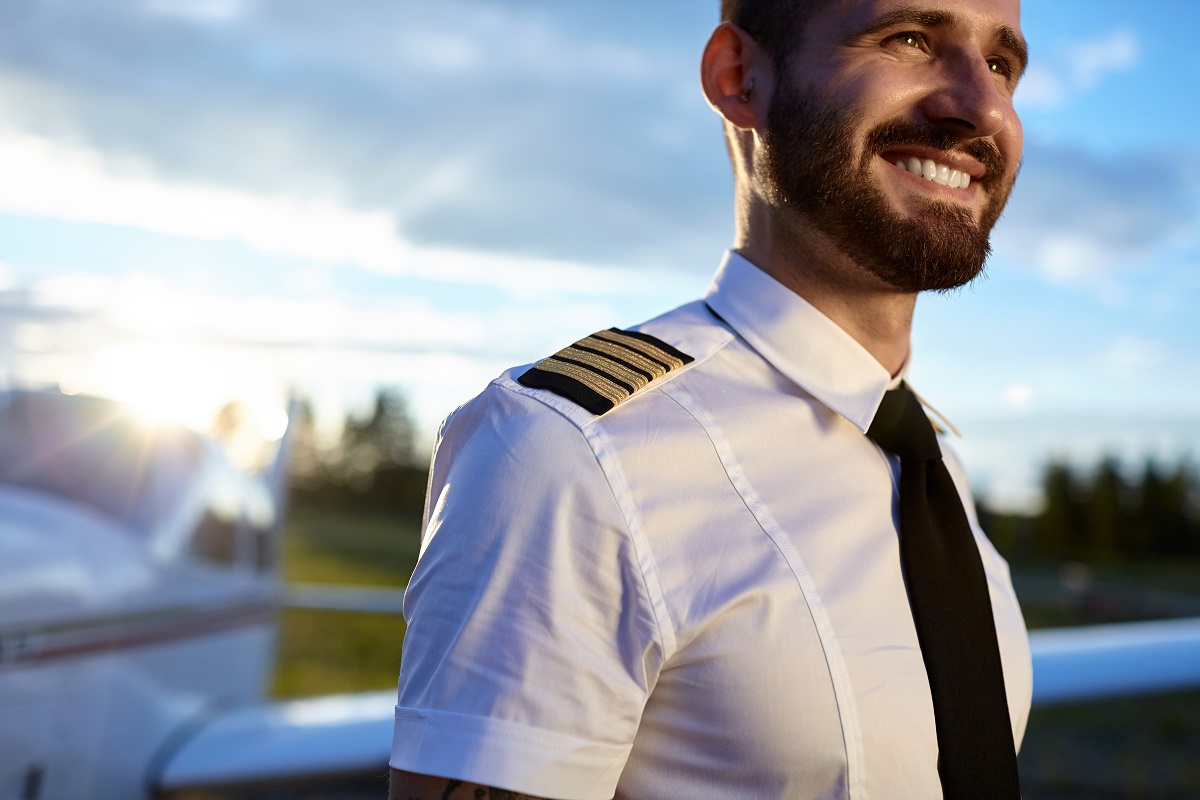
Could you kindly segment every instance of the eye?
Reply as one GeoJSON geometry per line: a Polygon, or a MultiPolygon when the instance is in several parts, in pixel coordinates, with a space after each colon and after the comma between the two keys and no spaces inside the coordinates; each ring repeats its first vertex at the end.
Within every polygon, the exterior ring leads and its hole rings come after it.
{"type": "Polygon", "coordinates": [[[1014,69],[1008,60],[1002,57],[992,57],[988,62],[990,71],[994,74],[1003,77],[1007,79],[1012,77],[1014,73],[1014,69]]]}
{"type": "Polygon", "coordinates": [[[921,33],[910,31],[906,31],[889,36],[886,42],[897,44],[901,46],[916,49],[926,49],[927,44],[925,38],[921,33]]]}

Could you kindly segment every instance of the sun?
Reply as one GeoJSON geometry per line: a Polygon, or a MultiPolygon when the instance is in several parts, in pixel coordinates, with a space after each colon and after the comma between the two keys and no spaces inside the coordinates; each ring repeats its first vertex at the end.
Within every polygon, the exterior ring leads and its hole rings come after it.
{"type": "Polygon", "coordinates": [[[83,383],[86,390],[121,402],[148,424],[175,422],[201,432],[210,431],[220,408],[231,401],[237,402],[256,435],[267,441],[279,439],[288,423],[278,388],[271,379],[249,368],[246,362],[227,352],[206,346],[151,342],[115,344],[98,353],[89,370],[89,380],[83,383]]]}
{"type": "Polygon", "coordinates": [[[208,426],[212,413],[211,408],[214,380],[219,381],[220,372],[217,365],[201,350],[184,346],[158,343],[125,343],[106,348],[97,354],[91,370],[91,380],[87,381],[89,390],[121,402],[147,423],[177,422],[198,429],[208,426]]]}

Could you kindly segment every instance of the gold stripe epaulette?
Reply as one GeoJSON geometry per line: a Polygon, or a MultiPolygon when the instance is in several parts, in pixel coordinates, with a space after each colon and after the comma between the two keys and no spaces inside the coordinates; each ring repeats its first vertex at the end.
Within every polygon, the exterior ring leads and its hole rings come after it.
{"type": "Polygon", "coordinates": [[[591,335],[539,362],[517,378],[518,382],[527,387],[547,390],[566,398],[597,415],[608,412],[654,380],[693,361],[691,357],[659,339],[644,333],[610,328],[591,335]]]}

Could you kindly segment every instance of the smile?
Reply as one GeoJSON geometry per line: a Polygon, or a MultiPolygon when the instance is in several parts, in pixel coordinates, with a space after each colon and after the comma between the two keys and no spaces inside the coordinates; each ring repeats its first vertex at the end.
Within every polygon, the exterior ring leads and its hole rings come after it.
{"type": "Polygon", "coordinates": [[[897,168],[939,184],[950,188],[965,189],[969,187],[971,182],[971,176],[967,173],[936,162],[931,159],[922,159],[913,156],[906,158],[896,158],[893,163],[897,168]]]}

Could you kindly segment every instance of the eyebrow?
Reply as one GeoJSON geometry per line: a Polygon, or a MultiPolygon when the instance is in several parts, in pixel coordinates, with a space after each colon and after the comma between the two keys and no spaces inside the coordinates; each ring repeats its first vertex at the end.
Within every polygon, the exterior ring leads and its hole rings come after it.
{"type": "Polygon", "coordinates": [[[1023,74],[1028,65],[1029,55],[1027,43],[1024,38],[1010,27],[1005,26],[1000,29],[998,37],[1001,45],[1011,50],[1019,62],[1018,78],[1023,74]]]}
{"type": "MultiPolygon", "coordinates": [[[[955,23],[954,16],[949,12],[903,8],[883,14],[857,33],[855,38],[868,36],[893,27],[909,24],[930,28],[949,27],[955,23]]],[[[1028,47],[1024,38],[1011,27],[1003,25],[996,34],[1001,46],[1012,51],[1019,63],[1018,77],[1024,72],[1028,64],[1028,47]]]]}

